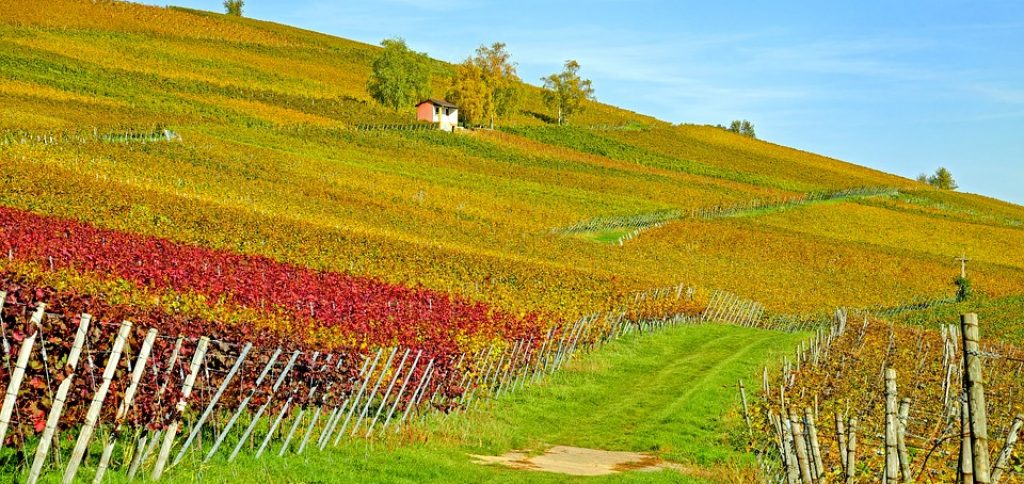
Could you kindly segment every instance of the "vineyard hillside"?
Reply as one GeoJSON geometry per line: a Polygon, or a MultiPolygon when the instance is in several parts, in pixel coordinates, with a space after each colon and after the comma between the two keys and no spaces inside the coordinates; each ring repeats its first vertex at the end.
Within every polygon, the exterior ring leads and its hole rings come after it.
{"type": "MultiPolygon", "coordinates": [[[[366,81],[378,47],[273,23],[177,8],[159,8],[128,3],[58,0],[43,10],[31,1],[0,1],[0,205],[12,210],[137,236],[273,260],[283,264],[433,291],[482,303],[509,314],[565,319],[616,306],[647,287],[694,286],[698,306],[717,288],[763,303],[771,315],[815,316],[838,306],[886,307],[953,296],[958,255],[970,255],[975,290],[992,297],[1011,296],[1024,282],[1019,249],[1024,241],[1024,208],[974,195],[938,190],[901,177],[707,126],[677,125],[593,101],[565,127],[553,126],[538,87],[526,85],[519,111],[499,121],[497,128],[456,134],[402,128],[414,124],[412,107],[397,112],[377,105],[366,93],[366,81]]],[[[35,274],[43,282],[60,285],[70,278],[89,280],[89,290],[114,291],[110,277],[71,262],[56,276],[43,255],[10,246],[4,269],[35,274]]],[[[454,66],[431,60],[434,96],[442,97],[454,66]]],[[[161,295],[178,297],[182,288],[160,287],[161,295]]]]}
{"type": "MultiPolygon", "coordinates": [[[[368,78],[382,47],[242,16],[104,0],[0,0],[0,390],[0,482],[61,482],[255,481],[565,482],[565,474],[600,475],[595,482],[829,482],[884,474],[886,482],[905,481],[952,482],[958,461],[1020,483],[1024,461],[1012,448],[1023,421],[1024,207],[899,176],[709,125],[676,124],[589,99],[563,123],[540,86],[519,83],[516,106],[488,128],[464,125],[450,131],[416,120],[416,107],[385,108],[368,94],[368,78]],[[994,467],[986,464],[987,427],[1003,444],[994,467]]],[[[461,66],[427,58],[432,99],[444,98],[461,66]]]]}

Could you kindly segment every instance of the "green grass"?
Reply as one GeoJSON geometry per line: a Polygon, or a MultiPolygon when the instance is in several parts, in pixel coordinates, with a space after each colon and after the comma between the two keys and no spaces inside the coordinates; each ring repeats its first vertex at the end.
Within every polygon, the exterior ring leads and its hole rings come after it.
{"type": "Polygon", "coordinates": [[[971,312],[979,314],[979,324],[982,338],[993,338],[1015,344],[1024,344],[1024,296],[1015,296],[992,298],[976,292],[970,299],[959,303],[939,305],[923,310],[901,313],[893,318],[896,322],[936,328],[939,324],[959,324],[960,315],[971,312]]]}
{"type": "MultiPolygon", "coordinates": [[[[308,451],[301,457],[276,458],[276,446],[259,461],[244,456],[229,464],[218,459],[204,466],[186,464],[165,474],[165,482],[559,482],[579,480],[556,474],[515,470],[474,464],[468,454],[498,455],[516,449],[539,451],[553,444],[613,450],[650,452],[666,460],[697,469],[698,476],[685,476],[678,471],[630,472],[586,481],[601,482],[701,482],[711,479],[727,479],[753,464],[753,459],[742,451],[744,430],[738,410],[737,379],[754,379],[773,353],[791,350],[802,336],[719,325],[677,327],[656,334],[626,337],[574,362],[545,383],[487,404],[464,415],[430,419],[398,439],[382,442],[353,441],[327,452],[308,451]]],[[[111,480],[121,479],[122,472],[110,472],[111,480]]],[[[83,469],[83,476],[91,477],[92,469],[83,469]]],[[[56,473],[46,477],[57,480],[56,473]]]]}
{"type": "Polygon", "coordinates": [[[609,244],[617,243],[620,238],[632,231],[632,229],[620,228],[613,228],[597,231],[585,232],[577,234],[578,237],[595,242],[609,244]]]}

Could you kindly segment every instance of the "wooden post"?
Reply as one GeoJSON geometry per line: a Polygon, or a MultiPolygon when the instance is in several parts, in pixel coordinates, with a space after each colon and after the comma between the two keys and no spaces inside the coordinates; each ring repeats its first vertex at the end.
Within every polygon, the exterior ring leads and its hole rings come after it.
{"type": "MultiPolygon", "coordinates": [[[[137,446],[138,451],[133,456],[128,472],[127,477],[133,479],[144,461],[148,459],[163,434],[163,430],[159,430],[142,436],[137,446]]],[[[184,339],[184,336],[177,336],[174,346],[164,371],[165,376],[157,392],[158,397],[163,395],[172,377],[173,371],[176,365],[184,339]]]]}
{"type": "Polygon", "coordinates": [[[172,466],[177,465],[182,459],[194,440],[201,430],[204,424],[211,414],[215,406],[234,377],[244,362],[252,347],[252,343],[246,343],[239,354],[228,373],[224,378],[199,419],[193,426],[186,440],[172,462],[172,466]]]}
{"type": "MultiPolygon", "coordinates": [[[[326,406],[326,401],[321,405],[317,406],[298,448],[297,447],[296,454],[301,454],[304,450],[323,411],[326,406]]],[[[344,357],[339,357],[338,361],[333,369],[338,370],[345,359],[344,357]]],[[[336,381],[331,381],[327,386],[324,393],[329,392],[333,386],[338,382],[336,381]]],[[[326,431],[327,425],[330,422],[325,422],[324,430],[326,431]]]]}
{"type": "Polygon", "coordinates": [[[198,375],[200,366],[205,356],[209,343],[209,337],[200,337],[195,352],[191,361],[188,374],[183,385],[181,398],[177,403],[174,411],[175,417],[164,433],[162,446],[158,454],[154,469],[151,475],[153,481],[159,480],[163,472],[180,425],[180,416],[187,406],[189,398],[198,375]]]}
{"type": "Polygon", "coordinates": [[[1004,445],[1000,453],[997,458],[995,465],[991,473],[991,480],[992,484],[998,484],[1004,474],[1009,470],[1008,465],[1021,429],[1024,427],[1024,414],[1017,414],[1012,424],[1004,445]]]}
{"type": "MultiPolygon", "coordinates": [[[[343,400],[341,405],[335,405],[322,433],[318,438],[318,446],[319,450],[323,450],[326,446],[334,432],[341,418],[347,408],[351,400],[351,394],[343,400]]],[[[362,365],[356,379],[356,383],[366,377],[367,370],[370,364],[371,358],[368,355],[364,356],[362,365]]],[[[378,349],[378,354],[383,350],[378,349]]]]}
{"type": "Polygon", "coordinates": [[[270,372],[282,352],[281,348],[277,348],[270,358],[257,378],[252,388],[248,394],[238,406],[230,419],[218,435],[214,444],[203,460],[204,463],[208,462],[216,452],[229,432],[233,427],[239,416],[248,406],[248,404],[258,390],[262,382],[270,372]]]}
{"type": "Polygon", "coordinates": [[[892,368],[885,368],[885,475],[887,480],[893,482],[898,482],[898,476],[900,471],[899,464],[897,437],[897,402],[896,371],[892,368]]]}
{"type": "Polygon", "coordinates": [[[16,361],[5,395],[3,403],[0,407],[0,444],[4,441],[7,429],[10,423],[16,400],[33,347],[38,333],[36,333],[23,340],[16,361]]]}
{"type": "Polygon", "coordinates": [[[288,410],[294,398],[294,394],[290,394],[284,405],[278,415],[273,421],[255,455],[258,460],[269,444],[273,436],[288,410]]]}
{"type": "MultiPolygon", "coordinates": [[[[391,397],[391,392],[401,376],[401,370],[406,368],[406,363],[409,359],[409,355],[413,350],[406,348],[406,352],[402,353],[401,357],[391,376],[391,381],[387,384],[387,389],[381,397],[381,401],[377,405],[377,411],[374,415],[373,420],[370,420],[370,413],[367,414],[367,432],[366,437],[370,437],[370,435],[373,431],[378,419],[380,419],[381,413],[391,397]]],[[[355,435],[355,429],[352,429],[352,435],[355,435]]],[[[384,376],[381,374],[382,382],[384,376]]],[[[375,389],[374,393],[377,393],[375,389]]]]}
{"type": "Polygon", "coordinates": [[[974,484],[973,465],[970,430],[969,411],[966,394],[962,394],[960,417],[961,427],[959,473],[959,482],[962,484],[974,484]]]}
{"type": "Polygon", "coordinates": [[[746,397],[744,384],[742,380],[738,380],[738,386],[741,398],[743,413],[746,424],[748,428],[748,432],[750,440],[753,441],[754,437],[749,411],[747,399],[746,397]]]}
{"type": "MultiPolygon", "coordinates": [[[[398,347],[392,348],[392,350],[381,372],[373,389],[366,399],[364,406],[352,428],[350,436],[355,436],[362,422],[366,417],[370,407],[388,372],[391,368],[391,364],[396,353],[397,353],[398,347]]],[[[408,349],[406,353],[407,356],[408,349]]]]}
{"type": "MultiPolygon", "coordinates": [[[[375,415],[368,427],[365,437],[368,438],[372,435],[373,430],[379,419],[391,396],[392,391],[396,383],[401,376],[403,368],[405,370],[405,363],[411,350],[407,349],[398,367],[394,373],[393,377],[378,407],[375,415]]],[[[418,351],[410,368],[415,368],[421,355],[422,351],[418,351]]]]}
{"type": "Polygon", "coordinates": [[[961,263],[961,278],[966,278],[967,276],[966,270],[967,262],[972,261],[964,254],[959,257],[954,259],[961,263]]]}
{"type": "MultiPolygon", "coordinates": [[[[263,414],[271,403],[275,394],[289,373],[301,352],[296,349],[271,388],[266,401],[257,411],[252,420],[245,430],[232,452],[228,458],[229,463],[235,459],[248,438],[255,428],[263,414]]],[[[207,455],[207,461],[213,453],[211,449],[211,453],[207,455]]],[[[238,412],[243,410],[245,406],[240,406],[238,412]]],[[[226,434],[226,429],[222,434],[226,434]]],[[[256,387],[253,390],[255,393],[256,387]]]]}
{"type": "Polygon", "coordinates": [[[799,469],[801,481],[806,484],[811,484],[815,481],[812,480],[811,464],[807,443],[804,434],[804,429],[795,407],[790,410],[789,417],[795,452],[799,469]]]}
{"type": "Polygon", "coordinates": [[[106,471],[125,417],[133,404],[138,385],[142,377],[154,343],[157,335],[157,330],[150,328],[145,338],[132,373],[129,385],[115,414],[115,426],[114,430],[105,443],[93,482],[95,484],[101,484],[106,471]]]}
{"type": "Polygon", "coordinates": [[[964,369],[964,387],[968,397],[971,448],[973,460],[973,475],[976,483],[985,484],[990,484],[990,465],[988,441],[987,417],[979,342],[978,316],[972,312],[961,316],[961,330],[963,341],[964,369]]]}
{"type": "Polygon", "coordinates": [[[909,453],[906,443],[906,438],[909,415],[909,411],[911,402],[910,398],[903,398],[900,403],[898,412],[897,433],[897,448],[899,457],[901,474],[903,482],[910,482],[913,478],[911,470],[911,465],[909,453]]]}
{"type": "Polygon", "coordinates": [[[856,481],[856,461],[857,439],[857,433],[858,419],[854,417],[849,419],[848,431],[849,435],[847,439],[847,458],[845,467],[846,469],[846,484],[854,484],[856,481]]]}
{"type": "Polygon", "coordinates": [[[846,430],[843,422],[842,415],[837,408],[835,411],[835,427],[839,452],[839,459],[841,474],[845,476],[848,454],[847,439],[846,430]]]}
{"type": "Polygon", "coordinates": [[[810,449],[815,471],[813,477],[816,481],[820,480],[825,474],[817,432],[815,421],[815,416],[808,407],[805,411],[805,422],[810,449]]]}
{"type": "Polygon", "coordinates": [[[422,354],[422,351],[418,351],[417,355],[413,363],[405,377],[394,402],[389,411],[382,426],[382,433],[386,430],[401,399],[416,368],[417,368],[418,362],[422,354]]]}
{"type": "MultiPolygon", "coordinates": [[[[71,386],[74,380],[76,369],[87,335],[89,325],[91,321],[91,316],[87,314],[82,314],[80,322],[66,366],[69,372],[58,388],[57,392],[48,415],[46,426],[38,444],[34,460],[27,480],[27,484],[35,484],[39,478],[48,453],[71,386]]],[[[0,305],[2,307],[3,293],[0,293],[0,305]]]]}
{"type": "Polygon", "coordinates": [[[118,365],[125,342],[131,329],[132,323],[125,321],[121,325],[106,364],[101,383],[97,389],[86,415],[84,423],[73,452],[65,471],[62,482],[66,484],[73,482],[92,436],[95,427],[98,422],[103,403],[109,390],[110,384],[118,365]]]}
{"type": "Polygon", "coordinates": [[[340,440],[345,433],[357,406],[376,368],[378,362],[384,348],[379,348],[368,371],[363,379],[359,390],[354,398],[350,398],[351,404],[349,407],[349,411],[343,424],[338,433],[333,445],[337,446],[340,440]]]}
{"type": "MultiPolygon", "coordinates": [[[[434,360],[432,357],[428,362],[420,381],[417,386],[400,420],[396,425],[400,426],[404,423],[413,407],[416,406],[423,392],[425,392],[425,388],[432,374],[434,360]]],[[[396,427],[397,432],[398,427],[396,427]]]]}

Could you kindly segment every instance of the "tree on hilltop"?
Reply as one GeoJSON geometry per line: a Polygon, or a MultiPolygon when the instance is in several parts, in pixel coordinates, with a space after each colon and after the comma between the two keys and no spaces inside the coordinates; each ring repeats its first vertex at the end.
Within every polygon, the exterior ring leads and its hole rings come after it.
{"type": "Polygon", "coordinates": [[[563,124],[565,119],[583,110],[585,100],[594,100],[594,90],[590,79],[582,79],[579,75],[580,64],[573,59],[565,62],[563,72],[542,78],[543,83],[545,103],[551,107],[557,108],[559,125],[563,124]]]}
{"type": "Polygon", "coordinates": [[[367,85],[367,89],[371,97],[383,105],[396,110],[413,105],[418,101],[429,96],[430,90],[430,77],[429,60],[426,54],[411,50],[402,38],[392,38],[380,42],[383,49],[371,64],[372,71],[367,85]]]}
{"type": "Polygon", "coordinates": [[[492,129],[494,127],[496,118],[504,116],[514,111],[519,101],[519,78],[516,71],[517,65],[512,61],[504,43],[496,42],[489,47],[482,44],[476,51],[474,56],[468,58],[458,66],[447,94],[448,100],[460,106],[460,114],[467,123],[477,123],[486,119],[492,129]]]}
{"type": "Polygon", "coordinates": [[[224,8],[227,15],[237,16],[241,17],[244,5],[244,0],[225,0],[223,3],[224,8]]]}
{"type": "Polygon", "coordinates": [[[756,138],[754,126],[749,120],[733,120],[727,130],[731,132],[752,138],[756,138]]]}
{"type": "Polygon", "coordinates": [[[926,183],[942,190],[956,190],[958,186],[950,171],[944,167],[939,167],[933,175],[922,174],[917,177],[917,181],[921,183],[926,183]]]}

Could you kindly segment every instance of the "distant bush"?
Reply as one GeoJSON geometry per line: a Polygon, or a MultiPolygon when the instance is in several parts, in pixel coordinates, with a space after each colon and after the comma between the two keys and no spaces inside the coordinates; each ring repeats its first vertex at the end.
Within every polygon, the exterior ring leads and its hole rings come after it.
{"type": "Polygon", "coordinates": [[[958,186],[949,170],[941,166],[933,175],[920,174],[917,178],[918,182],[928,184],[940,189],[947,190],[956,190],[958,186]]]}
{"type": "Polygon", "coordinates": [[[957,287],[957,291],[956,298],[957,302],[962,302],[967,300],[971,297],[973,290],[970,279],[961,276],[956,278],[954,282],[957,287]]]}
{"type": "Polygon", "coordinates": [[[756,138],[754,126],[749,120],[733,120],[727,130],[738,134],[752,138],[756,138]]]}
{"type": "Polygon", "coordinates": [[[238,16],[242,16],[242,12],[244,5],[244,0],[225,0],[223,3],[224,8],[227,15],[238,16]]]}

